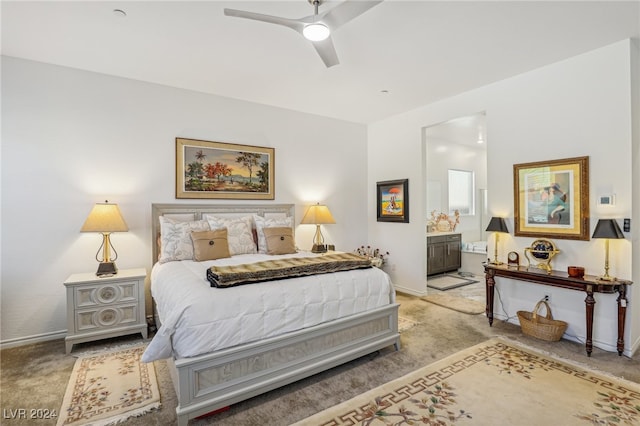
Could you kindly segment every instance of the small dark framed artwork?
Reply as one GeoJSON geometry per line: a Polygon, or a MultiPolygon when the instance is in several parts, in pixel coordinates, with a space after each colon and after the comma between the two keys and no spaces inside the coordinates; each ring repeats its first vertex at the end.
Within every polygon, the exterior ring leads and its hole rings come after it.
{"type": "Polygon", "coordinates": [[[392,222],[409,223],[409,196],[408,179],[396,180],[377,182],[377,222],[392,222]]]}

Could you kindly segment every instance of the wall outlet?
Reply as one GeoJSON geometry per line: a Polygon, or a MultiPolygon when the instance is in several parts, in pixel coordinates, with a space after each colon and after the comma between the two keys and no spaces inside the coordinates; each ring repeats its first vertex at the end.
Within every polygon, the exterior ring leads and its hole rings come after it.
{"type": "Polygon", "coordinates": [[[550,303],[551,301],[551,294],[549,293],[545,293],[543,298],[546,302],[550,303]]]}

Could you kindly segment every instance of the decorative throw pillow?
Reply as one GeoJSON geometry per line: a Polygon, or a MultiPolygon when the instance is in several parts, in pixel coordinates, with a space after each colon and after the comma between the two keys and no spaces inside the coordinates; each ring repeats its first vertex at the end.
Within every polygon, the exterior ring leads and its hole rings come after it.
{"type": "Polygon", "coordinates": [[[253,254],[257,252],[252,233],[252,220],[251,216],[247,216],[239,218],[227,218],[217,217],[213,215],[203,215],[208,222],[211,230],[226,228],[228,233],[227,237],[228,241],[229,251],[231,255],[246,254],[253,254]]]}
{"type": "Polygon", "coordinates": [[[264,232],[264,228],[281,227],[288,227],[292,228],[292,218],[290,217],[279,219],[265,219],[263,216],[253,215],[253,218],[256,225],[257,236],[258,240],[258,253],[267,253],[267,245],[264,232]]]}
{"type": "Polygon", "coordinates": [[[273,255],[282,254],[289,254],[296,253],[295,245],[292,228],[288,227],[268,227],[263,230],[265,236],[267,248],[267,254],[273,255]]]}
{"type": "Polygon", "coordinates": [[[193,241],[194,260],[199,261],[212,260],[230,257],[227,238],[227,228],[210,231],[191,231],[191,237],[193,241]]]}
{"type": "Polygon", "coordinates": [[[204,220],[183,222],[163,217],[160,217],[161,237],[161,249],[159,261],[161,263],[180,260],[193,260],[193,243],[191,239],[191,231],[204,231],[210,229],[208,222],[204,220]]]}

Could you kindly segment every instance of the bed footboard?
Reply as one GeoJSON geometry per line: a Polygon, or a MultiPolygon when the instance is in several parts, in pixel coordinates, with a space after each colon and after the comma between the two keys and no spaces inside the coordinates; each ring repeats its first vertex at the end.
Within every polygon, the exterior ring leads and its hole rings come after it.
{"type": "Polygon", "coordinates": [[[190,419],[250,398],[331,368],[394,344],[396,350],[400,350],[400,335],[398,331],[398,304],[391,304],[380,308],[283,335],[192,358],[179,359],[169,363],[178,397],[177,417],[179,426],[186,426],[190,419]]]}

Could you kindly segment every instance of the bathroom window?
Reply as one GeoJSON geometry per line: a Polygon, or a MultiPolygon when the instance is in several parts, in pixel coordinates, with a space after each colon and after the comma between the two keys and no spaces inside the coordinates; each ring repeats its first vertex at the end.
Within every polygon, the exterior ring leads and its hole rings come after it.
{"type": "Polygon", "coordinates": [[[475,191],[474,172],[471,171],[448,169],[448,186],[449,212],[452,213],[457,209],[462,216],[475,215],[475,199],[474,195],[475,191]]]}

